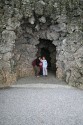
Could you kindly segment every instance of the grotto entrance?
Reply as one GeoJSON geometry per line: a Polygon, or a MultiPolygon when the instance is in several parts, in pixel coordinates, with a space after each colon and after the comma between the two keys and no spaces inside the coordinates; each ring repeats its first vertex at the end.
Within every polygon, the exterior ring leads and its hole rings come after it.
{"type": "Polygon", "coordinates": [[[48,66],[49,76],[53,75],[51,76],[57,77],[57,71],[58,67],[56,70],[57,65],[56,62],[56,46],[58,47],[56,40],[58,39],[59,35],[57,32],[55,33],[51,31],[51,26],[47,28],[43,27],[46,29],[41,29],[37,31],[37,29],[35,29],[34,25],[33,25],[29,23],[28,24],[28,19],[23,18],[21,22],[20,28],[19,26],[15,31],[16,35],[15,44],[13,51],[13,59],[12,61],[14,65],[13,67],[14,71],[16,74],[16,79],[19,79],[25,77],[29,77],[29,76],[33,77],[35,75],[34,70],[32,64],[33,60],[36,59],[37,56],[42,56],[40,57],[44,56],[46,57],[48,64],[48,66]],[[55,43],[56,41],[56,44],[55,43]],[[50,74],[51,72],[51,75],[50,74]]]}
{"type": "Polygon", "coordinates": [[[53,73],[53,71],[55,75],[56,73],[56,47],[52,42],[51,40],[45,39],[41,39],[40,37],[39,42],[39,44],[37,44],[38,51],[37,52],[37,56],[41,56],[41,57],[45,56],[48,63],[48,71],[53,73]]]}

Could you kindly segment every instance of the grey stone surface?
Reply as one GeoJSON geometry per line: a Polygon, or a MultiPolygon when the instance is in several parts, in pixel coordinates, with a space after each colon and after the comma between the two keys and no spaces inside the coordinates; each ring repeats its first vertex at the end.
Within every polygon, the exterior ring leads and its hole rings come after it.
{"type": "MultiPolygon", "coordinates": [[[[83,1],[81,0],[72,0],[74,1],[68,0],[57,0],[55,3],[55,0],[24,0],[6,0],[4,1],[0,1],[0,68],[2,72],[8,64],[10,66],[10,70],[4,71],[5,76],[5,80],[11,83],[14,80],[11,77],[11,81],[9,76],[13,77],[13,73],[15,78],[27,76],[32,75],[33,75],[32,67],[31,63],[36,57],[38,51],[37,46],[40,42],[39,39],[51,40],[52,42],[56,47],[56,55],[55,55],[51,53],[52,59],[51,61],[54,66],[53,67],[57,69],[56,73],[56,77],[61,78],[59,79],[64,79],[68,84],[77,85],[83,84],[83,81],[81,80],[83,76],[83,70],[81,70],[83,66],[83,52],[82,54],[83,48],[83,1]],[[70,75],[67,74],[70,69],[70,75]],[[8,73],[9,75],[5,74],[8,73]]],[[[0,77],[4,79],[4,75],[3,77],[1,72],[0,77]]]]}
{"type": "Polygon", "coordinates": [[[19,88],[9,88],[0,90],[0,125],[40,125],[82,125],[83,123],[83,91],[66,86],[57,85],[52,88],[48,86],[45,89],[43,84],[40,88],[40,86],[35,88],[35,86],[30,87],[26,88],[27,87],[19,88]]]}
{"type": "Polygon", "coordinates": [[[35,19],[33,15],[30,19],[29,17],[29,23],[34,24],[35,23],[35,19]]]}
{"type": "Polygon", "coordinates": [[[63,85],[67,85],[65,82],[56,78],[55,72],[49,72],[48,70],[48,77],[45,77],[41,76],[38,78],[34,76],[25,77],[25,78],[18,79],[18,81],[13,84],[17,86],[17,85],[21,85],[20,86],[24,84],[24,85],[27,84],[25,85],[30,84],[40,84],[38,83],[42,84],[46,84],[48,87],[48,84],[52,85],[50,84],[55,84],[59,85],[57,84],[63,85]]]}
{"type": "Polygon", "coordinates": [[[46,18],[42,16],[43,17],[39,18],[39,21],[42,23],[46,23],[46,18]]]}

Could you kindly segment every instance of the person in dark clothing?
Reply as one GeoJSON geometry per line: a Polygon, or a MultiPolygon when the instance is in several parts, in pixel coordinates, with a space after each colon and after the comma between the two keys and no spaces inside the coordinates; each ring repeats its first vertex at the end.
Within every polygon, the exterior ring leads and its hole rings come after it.
{"type": "Polygon", "coordinates": [[[40,73],[40,58],[39,56],[36,60],[36,67],[37,73],[37,77],[39,77],[40,73]]]}
{"type": "Polygon", "coordinates": [[[38,74],[43,75],[43,65],[42,60],[43,59],[39,58],[40,62],[39,66],[40,68],[40,73],[38,74]]]}
{"type": "Polygon", "coordinates": [[[39,77],[40,67],[39,68],[40,61],[38,57],[37,59],[35,59],[32,63],[35,73],[35,76],[39,77]]]}
{"type": "Polygon", "coordinates": [[[40,57],[36,59],[36,64],[39,68],[40,61],[40,57]]]}
{"type": "Polygon", "coordinates": [[[35,73],[35,77],[37,75],[36,64],[36,60],[37,59],[33,60],[32,65],[35,73]]]}

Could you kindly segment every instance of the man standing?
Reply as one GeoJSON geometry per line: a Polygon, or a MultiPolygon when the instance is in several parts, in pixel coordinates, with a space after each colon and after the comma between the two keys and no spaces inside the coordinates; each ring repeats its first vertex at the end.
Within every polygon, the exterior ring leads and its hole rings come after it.
{"type": "Polygon", "coordinates": [[[35,76],[39,77],[40,67],[39,68],[40,61],[38,57],[37,59],[35,59],[32,63],[35,73],[35,76]]]}

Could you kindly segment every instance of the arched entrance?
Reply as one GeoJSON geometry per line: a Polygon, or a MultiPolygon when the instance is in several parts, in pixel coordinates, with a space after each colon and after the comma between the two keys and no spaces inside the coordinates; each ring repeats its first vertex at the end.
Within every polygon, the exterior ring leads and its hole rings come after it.
{"type": "Polygon", "coordinates": [[[45,56],[48,63],[48,71],[50,71],[54,72],[55,75],[56,73],[56,47],[52,42],[51,40],[45,39],[41,39],[40,37],[39,42],[39,44],[37,44],[38,51],[37,52],[37,56],[41,56],[41,57],[45,56]]]}

